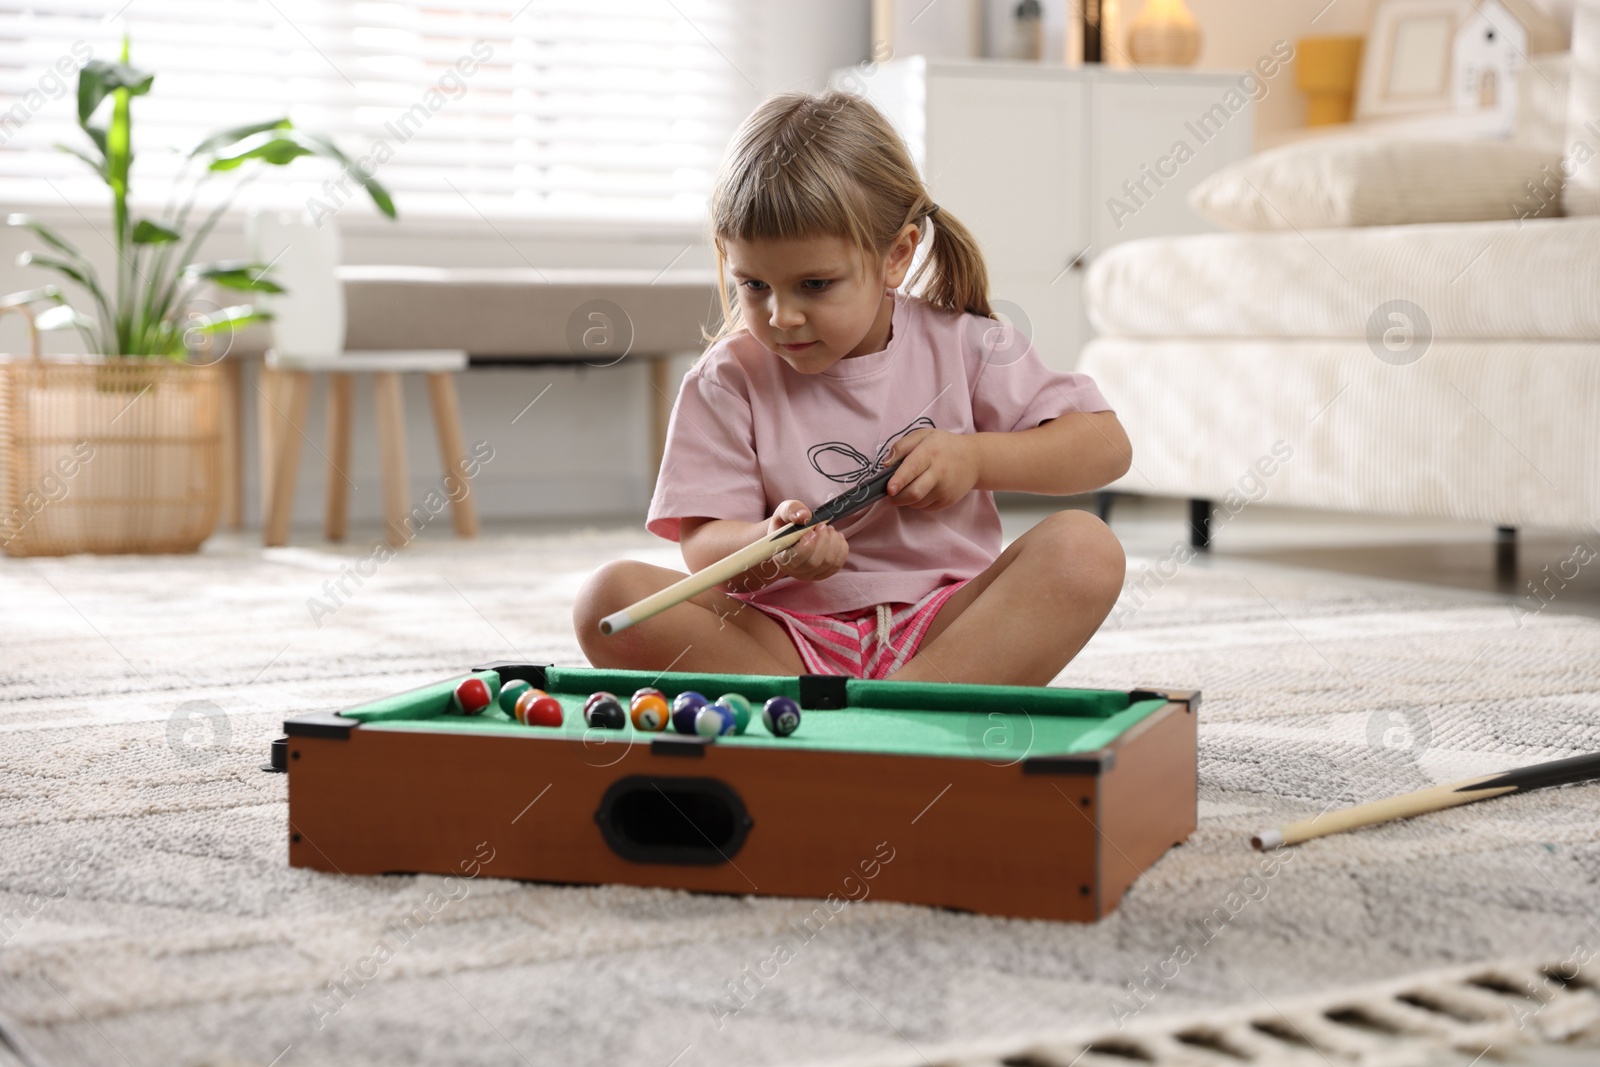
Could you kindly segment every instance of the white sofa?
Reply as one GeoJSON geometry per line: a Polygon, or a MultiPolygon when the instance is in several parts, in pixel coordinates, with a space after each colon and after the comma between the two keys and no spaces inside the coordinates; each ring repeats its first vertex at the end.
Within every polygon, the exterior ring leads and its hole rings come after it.
{"type": "MultiPolygon", "coordinates": [[[[1501,527],[1589,528],[1600,518],[1600,195],[1599,157],[1576,173],[1564,190],[1566,217],[1226,233],[1131,242],[1108,251],[1090,269],[1086,299],[1098,336],[1085,349],[1078,368],[1092,375],[1118,411],[1134,444],[1133,469],[1113,490],[1192,499],[1196,545],[1205,546],[1213,502],[1246,500],[1387,515],[1476,521],[1501,527]]],[[[1540,64],[1541,91],[1523,95],[1544,114],[1524,114],[1522,126],[1558,160],[1585,137],[1600,151],[1593,119],[1600,94],[1600,0],[1583,0],[1575,19],[1572,61],[1540,64]],[[1545,79],[1570,69],[1571,87],[1565,94],[1550,93],[1545,79]],[[1564,116],[1547,114],[1551,98],[1567,102],[1564,116]]]]}

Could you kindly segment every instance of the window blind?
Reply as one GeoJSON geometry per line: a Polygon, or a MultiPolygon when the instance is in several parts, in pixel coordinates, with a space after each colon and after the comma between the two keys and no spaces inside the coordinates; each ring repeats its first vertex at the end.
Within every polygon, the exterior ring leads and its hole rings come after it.
{"type": "MultiPolygon", "coordinates": [[[[134,101],[134,197],[147,210],[162,203],[188,149],[212,131],[287,114],[297,126],[332,136],[349,156],[369,161],[403,216],[698,222],[721,151],[756,96],[745,71],[750,19],[727,0],[403,0],[134,0],[112,19],[105,0],[0,1],[0,201],[97,205],[106,202],[105,186],[81,163],[51,145],[86,143],[75,122],[76,70],[87,58],[118,59],[121,34],[129,34],[132,65],[156,76],[151,93],[134,101]]],[[[286,168],[267,168],[250,202],[372,215],[364,195],[329,162],[302,158],[286,168]]]]}

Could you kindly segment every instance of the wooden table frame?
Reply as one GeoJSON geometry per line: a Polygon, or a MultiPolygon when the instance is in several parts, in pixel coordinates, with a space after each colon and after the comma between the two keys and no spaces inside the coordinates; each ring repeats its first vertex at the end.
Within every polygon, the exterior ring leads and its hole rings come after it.
{"type": "MultiPolygon", "coordinates": [[[[1112,911],[1138,875],[1193,831],[1197,823],[1196,692],[1145,690],[1168,702],[1101,750],[1065,757],[1034,757],[999,765],[977,759],[738,746],[668,733],[620,748],[530,731],[526,736],[368,728],[333,712],[286,720],[289,797],[288,855],[291,865],[352,875],[391,872],[459,873],[459,864],[487,846],[497,857],[483,868],[491,876],[576,884],[617,883],[743,894],[827,897],[877,855],[872,897],[1018,917],[1090,922],[1112,911]],[[607,798],[625,779],[682,798],[726,787],[740,799],[732,821],[755,829],[705,862],[628,859],[606,843],[607,798]]],[[[503,679],[544,680],[538,666],[498,664],[503,679]]]]}

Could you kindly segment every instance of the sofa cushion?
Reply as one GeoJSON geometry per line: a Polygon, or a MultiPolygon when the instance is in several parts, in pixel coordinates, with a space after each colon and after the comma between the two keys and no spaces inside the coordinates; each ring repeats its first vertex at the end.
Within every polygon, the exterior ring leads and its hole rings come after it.
{"type": "Polygon", "coordinates": [[[1600,421],[1595,418],[1595,396],[1600,393],[1600,343],[1439,341],[1417,362],[1401,367],[1377,360],[1360,340],[1166,340],[1099,338],[1087,345],[1077,369],[1094,377],[1134,444],[1133,468],[1114,487],[1129,492],[1212,499],[1230,517],[1243,501],[1520,526],[1589,529],[1600,509],[1600,421]]]}
{"type": "Polygon", "coordinates": [[[1416,324],[1437,338],[1600,340],[1600,218],[1586,218],[1251,234],[1212,234],[1140,240],[1115,246],[1095,261],[1086,280],[1089,318],[1101,334],[1151,337],[1364,338],[1374,331],[1379,338],[1393,321],[1384,307],[1401,299],[1418,306],[1426,320],[1416,324]]]}
{"type": "Polygon", "coordinates": [[[1199,214],[1227,229],[1252,231],[1329,228],[1554,216],[1559,213],[1560,152],[1547,147],[1497,142],[1392,139],[1365,135],[1339,135],[1292,143],[1259,154],[1210,175],[1191,191],[1188,202],[1199,214]]]}

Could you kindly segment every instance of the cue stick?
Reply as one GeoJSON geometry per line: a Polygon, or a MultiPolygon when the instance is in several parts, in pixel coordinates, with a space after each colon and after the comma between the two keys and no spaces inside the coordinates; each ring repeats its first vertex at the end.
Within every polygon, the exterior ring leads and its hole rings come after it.
{"type": "Polygon", "coordinates": [[[599,625],[601,633],[609,636],[673,607],[754,567],[794,544],[812,527],[835,520],[865,507],[887,495],[887,486],[898,464],[822,504],[806,523],[791,523],[662,590],[602,619],[599,625]]]}
{"type": "Polygon", "coordinates": [[[1252,847],[1261,850],[1296,844],[1316,837],[1440,810],[1498,796],[1552,786],[1583,782],[1600,778],[1600,753],[1592,753],[1438,785],[1324,814],[1278,828],[1261,831],[1251,838],[1252,847]]]}

